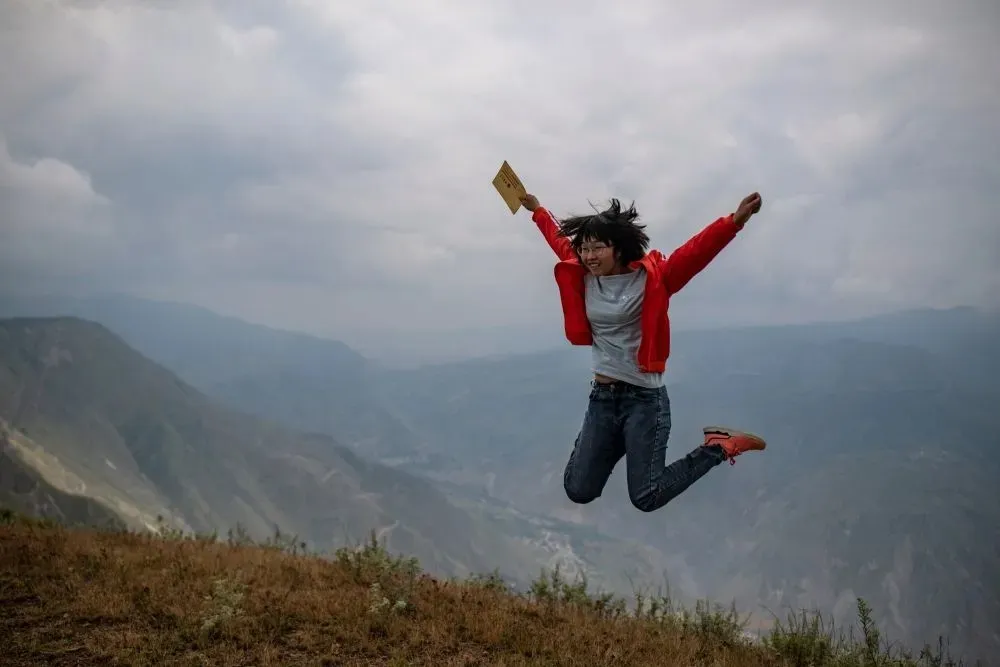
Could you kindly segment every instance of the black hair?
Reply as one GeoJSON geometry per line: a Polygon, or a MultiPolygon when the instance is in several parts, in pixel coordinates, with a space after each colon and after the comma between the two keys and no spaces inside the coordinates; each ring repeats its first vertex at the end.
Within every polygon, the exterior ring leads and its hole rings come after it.
{"type": "Polygon", "coordinates": [[[623,265],[639,260],[644,256],[649,244],[649,237],[644,231],[645,225],[637,223],[639,216],[633,203],[629,208],[623,211],[618,199],[613,198],[609,208],[597,214],[568,217],[561,221],[559,235],[569,238],[574,249],[578,255],[581,244],[585,241],[596,241],[603,242],[612,247],[619,262],[623,265]]]}

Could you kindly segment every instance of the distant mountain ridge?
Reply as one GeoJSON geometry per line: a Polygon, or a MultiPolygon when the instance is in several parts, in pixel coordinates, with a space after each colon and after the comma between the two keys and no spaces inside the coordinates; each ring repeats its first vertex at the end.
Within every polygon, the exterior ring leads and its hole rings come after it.
{"type": "MultiPolygon", "coordinates": [[[[921,644],[938,632],[951,636],[953,646],[986,655],[1000,652],[1000,636],[988,628],[1000,626],[1000,593],[987,584],[1000,579],[1000,493],[991,479],[1000,478],[1000,465],[992,454],[999,442],[1000,315],[964,309],[911,311],[851,322],[676,332],[667,374],[674,416],[669,456],[678,456],[696,444],[702,424],[723,421],[764,433],[769,451],[716,471],[655,516],[638,515],[628,504],[620,471],[615,473],[602,500],[584,507],[571,505],[561,492],[561,472],[586,401],[587,350],[570,348],[499,358],[437,364],[412,371],[390,371],[365,362],[356,383],[336,363],[271,365],[259,372],[238,362],[194,383],[203,391],[240,408],[311,431],[351,433],[349,442],[359,451],[436,481],[473,507],[496,501],[623,540],[639,540],[667,557],[669,582],[689,594],[736,601],[753,612],[761,603],[781,614],[784,605],[845,609],[852,594],[866,596],[890,638],[921,644]]],[[[199,330],[190,320],[159,317],[162,338],[179,367],[202,354],[199,330]]],[[[156,351],[135,328],[129,341],[140,350],[156,351]]],[[[263,344],[254,353],[263,360],[272,352],[263,344]]],[[[127,307],[116,315],[127,322],[127,307]]]]}
{"type": "Polygon", "coordinates": [[[102,325],[74,317],[0,319],[0,418],[5,423],[4,457],[0,462],[0,501],[35,515],[120,523],[156,531],[160,522],[190,532],[226,532],[241,525],[254,537],[268,537],[276,527],[322,550],[365,540],[371,530],[392,551],[417,556],[431,573],[460,576],[497,570],[510,582],[526,586],[543,567],[561,563],[565,570],[609,571],[590,580],[601,585],[620,588],[627,570],[636,569],[644,579],[654,576],[663,558],[654,551],[574,527],[572,536],[552,520],[491,510],[472,500],[456,504],[428,480],[368,459],[323,433],[298,431],[220,404],[131,347],[102,325]]]}
{"type": "Polygon", "coordinates": [[[342,543],[346,534],[363,539],[363,525],[393,531],[391,545],[427,559],[434,569],[450,573],[510,566],[526,577],[536,568],[530,550],[477,524],[425,481],[361,458],[326,435],[300,434],[216,405],[165,369],[142,357],[102,326],[71,318],[0,320],[0,413],[16,446],[5,448],[5,456],[18,455],[23,470],[26,452],[37,454],[41,477],[80,479],[80,495],[95,498],[133,526],[151,526],[159,514],[181,528],[203,532],[244,525],[252,534],[265,537],[277,526],[323,548],[342,543]]]}
{"type": "Polygon", "coordinates": [[[56,297],[33,299],[0,298],[0,317],[40,317],[73,316],[101,323],[145,356],[166,367],[193,386],[236,407],[307,430],[331,434],[346,445],[358,447],[368,455],[387,457],[420,449],[420,438],[379,405],[370,384],[370,372],[377,366],[342,343],[301,333],[253,325],[197,307],[173,302],[151,301],[125,296],[108,296],[81,299],[56,297]],[[284,398],[280,388],[292,384],[300,388],[293,397],[284,398]]]}

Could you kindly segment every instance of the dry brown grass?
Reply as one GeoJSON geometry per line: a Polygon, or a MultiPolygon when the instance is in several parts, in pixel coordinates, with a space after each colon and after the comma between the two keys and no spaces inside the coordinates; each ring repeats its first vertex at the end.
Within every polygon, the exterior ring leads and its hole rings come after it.
{"type": "Polygon", "coordinates": [[[422,575],[378,572],[363,564],[284,553],[278,550],[194,540],[166,540],[144,535],[70,530],[20,519],[0,525],[0,636],[5,665],[173,665],[670,665],[754,666],[779,664],[766,658],[762,649],[735,645],[702,633],[681,631],[667,623],[625,617],[614,619],[572,605],[539,603],[480,585],[444,583],[422,575]],[[406,602],[394,609],[396,598],[406,602]]]}
{"type": "Polygon", "coordinates": [[[415,561],[392,557],[374,541],[357,549],[340,549],[332,559],[299,554],[301,545],[279,535],[261,545],[246,544],[246,535],[237,530],[226,543],[169,532],[163,535],[74,530],[0,511],[0,653],[3,665],[641,665],[737,667],[962,667],[941,652],[926,648],[918,659],[884,646],[865,600],[858,600],[861,641],[844,641],[823,630],[821,615],[790,617],[787,624],[777,623],[763,643],[749,646],[740,636],[739,620],[724,612],[699,606],[693,613],[676,610],[666,598],[653,598],[627,613],[623,600],[589,594],[584,583],[569,583],[552,572],[537,579],[528,595],[513,595],[500,580],[489,577],[463,582],[443,582],[421,574],[415,561]]]}

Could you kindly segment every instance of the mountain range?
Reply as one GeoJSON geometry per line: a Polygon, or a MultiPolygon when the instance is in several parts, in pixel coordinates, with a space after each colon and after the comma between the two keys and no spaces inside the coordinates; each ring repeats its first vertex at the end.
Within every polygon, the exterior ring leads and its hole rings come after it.
{"type": "MultiPolygon", "coordinates": [[[[994,407],[1000,396],[1000,315],[967,309],[909,311],[860,321],[675,333],[667,375],[674,420],[668,457],[680,456],[698,444],[702,424],[723,422],[764,434],[769,448],[715,470],[667,507],[647,516],[630,507],[621,471],[615,471],[602,499],[582,507],[564,499],[560,474],[582,416],[588,394],[588,350],[570,348],[396,370],[379,367],[340,343],[252,325],[184,305],[111,297],[102,299],[0,302],[0,315],[74,315],[102,323],[140,358],[118,363],[119,373],[147,362],[174,376],[175,398],[195,395],[237,433],[268,433],[273,445],[242,454],[241,470],[282,469],[301,459],[315,466],[310,485],[325,468],[374,470],[370,488],[385,488],[391,471],[414,487],[398,505],[385,500],[375,523],[389,527],[397,518],[416,535],[393,546],[445,566],[461,561],[466,571],[502,562],[504,572],[528,572],[540,562],[566,562],[612,578],[653,579],[662,572],[681,597],[706,596],[750,610],[830,609],[838,622],[852,621],[854,595],[866,597],[889,637],[916,645],[947,634],[954,647],[979,656],[1000,653],[1000,591],[992,582],[1000,581],[1000,467],[992,456],[1000,439],[1000,417],[994,407]],[[457,513],[449,536],[424,508],[442,502],[457,513]],[[501,543],[486,548],[493,561],[480,557],[483,541],[469,546],[476,529],[501,543]]],[[[221,509],[234,504],[221,497],[182,506],[150,502],[150,507],[186,516],[254,520],[261,529],[278,514],[221,509]]],[[[194,434],[175,437],[176,426],[135,428],[120,420],[114,427],[141,452],[205,438],[194,434]]],[[[55,450],[56,433],[90,434],[66,444],[65,455],[105,436],[94,421],[77,417],[61,430],[47,426],[43,447],[55,450]]],[[[326,497],[318,494],[280,508],[295,527],[330,526],[311,515],[326,497]]],[[[179,479],[219,477],[226,454],[207,457],[214,475],[185,469],[179,458],[146,463],[179,479]]],[[[275,472],[271,488],[244,501],[254,509],[283,497],[300,478],[275,472]]],[[[176,412],[162,396],[146,393],[153,422],[176,412]]],[[[237,448],[237,436],[224,436],[219,451],[237,448]]],[[[80,382],[103,387],[117,373],[80,382]]],[[[238,486],[242,478],[230,470],[227,485],[238,486]]],[[[37,438],[31,423],[22,438],[37,438]]],[[[171,488],[167,477],[153,486],[171,488]]]]}
{"type": "Polygon", "coordinates": [[[138,352],[101,324],[74,317],[0,319],[0,430],[3,448],[0,460],[0,500],[18,510],[80,524],[105,524],[157,531],[166,528],[201,534],[243,530],[256,539],[268,538],[277,530],[321,551],[366,540],[372,531],[392,552],[416,556],[428,571],[443,576],[465,576],[496,571],[513,584],[527,587],[543,567],[561,565],[598,572],[593,582],[621,589],[626,563],[647,578],[662,565],[662,557],[650,548],[528,513],[481,507],[482,503],[453,501],[431,481],[373,460],[319,432],[294,429],[223,404],[183,381],[173,372],[138,352]]]}

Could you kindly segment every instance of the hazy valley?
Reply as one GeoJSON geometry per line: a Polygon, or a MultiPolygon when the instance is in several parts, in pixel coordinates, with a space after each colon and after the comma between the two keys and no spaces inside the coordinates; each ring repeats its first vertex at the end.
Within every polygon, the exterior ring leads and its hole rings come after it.
{"type": "Polygon", "coordinates": [[[629,506],[622,475],[616,471],[603,498],[590,506],[575,506],[564,499],[560,476],[587,399],[587,350],[561,349],[490,360],[471,360],[404,371],[386,370],[334,342],[249,325],[184,306],[114,298],[44,305],[3,304],[0,315],[69,313],[101,322],[124,340],[113,345],[81,322],[75,349],[52,339],[51,322],[42,338],[8,338],[2,413],[23,450],[44,451],[116,503],[131,503],[145,519],[162,512],[200,531],[239,521],[266,533],[274,523],[332,545],[346,531],[400,525],[384,534],[391,549],[417,554],[428,567],[451,572],[494,568],[521,582],[544,563],[583,567],[597,580],[628,593],[628,578],[655,586],[664,580],[683,597],[706,596],[763,616],[803,607],[832,610],[840,620],[853,621],[853,595],[865,596],[890,638],[918,644],[944,634],[967,652],[985,656],[1000,651],[1000,574],[1000,466],[990,457],[999,440],[1000,320],[994,315],[968,310],[910,312],[852,323],[675,333],[668,378],[674,417],[670,454],[677,457],[696,445],[703,423],[724,422],[766,435],[769,451],[719,468],[661,512],[644,516],[629,506]],[[117,387],[120,398],[96,406],[82,400],[84,386],[117,387]],[[59,375],[79,372],[84,362],[101,364],[100,376],[59,375]],[[40,408],[24,408],[48,372],[40,408]],[[333,470],[342,471],[346,486],[322,479],[333,470]],[[50,378],[69,377],[62,390],[50,378]]]}

